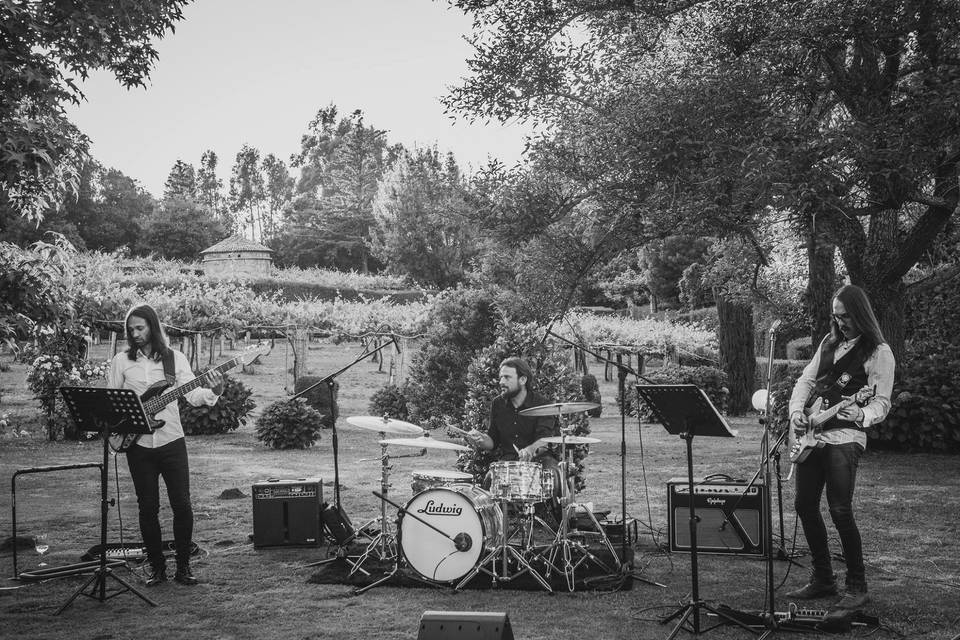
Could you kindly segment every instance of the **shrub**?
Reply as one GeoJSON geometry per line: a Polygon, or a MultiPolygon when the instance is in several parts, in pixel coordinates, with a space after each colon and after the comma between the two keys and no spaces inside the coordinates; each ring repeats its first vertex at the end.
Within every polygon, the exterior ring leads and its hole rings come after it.
{"type": "Polygon", "coordinates": [[[311,446],[319,439],[323,426],[321,414],[299,398],[279,401],[267,407],[262,415],[256,420],[256,435],[257,439],[274,449],[305,449],[311,446]]]}
{"type": "Polygon", "coordinates": [[[870,438],[881,448],[951,452],[960,451],[960,418],[956,409],[955,391],[960,385],[960,345],[942,345],[938,352],[912,358],[907,362],[897,394],[886,420],[868,431],[870,438]]]}
{"type": "Polygon", "coordinates": [[[371,415],[380,416],[387,416],[390,418],[407,421],[409,417],[409,413],[407,405],[407,400],[403,389],[394,384],[384,386],[372,394],[369,407],[371,415]]]}
{"type": "Polygon", "coordinates": [[[409,374],[409,382],[404,390],[408,403],[409,417],[428,430],[443,425],[443,415],[458,419],[463,418],[464,404],[468,394],[467,366],[479,350],[492,344],[496,336],[496,314],[491,297],[484,292],[469,290],[454,290],[441,297],[431,311],[426,338],[413,358],[409,374]]]}
{"type": "MultiPolygon", "coordinates": [[[[699,366],[693,367],[669,365],[649,372],[644,376],[653,384],[692,384],[702,389],[721,413],[725,412],[728,391],[726,387],[726,373],[717,367],[705,366],[699,366]]],[[[639,410],[640,419],[644,422],[654,422],[652,411],[643,403],[639,410]]],[[[633,405],[635,396],[627,397],[625,409],[629,415],[636,415],[636,410],[633,405]]]]}
{"type": "MultiPolygon", "coordinates": [[[[475,428],[485,432],[489,426],[489,409],[491,401],[499,394],[498,377],[500,362],[507,357],[517,355],[524,358],[534,367],[540,362],[540,368],[536,375],[535,389],[550,401],[582,401],[581,377],[570,367],[567,354],[561,349],[550,351],[549,346],[541,342],[542,330],[535,325],[509,325],[502,328],[500,337],[490,346],[480,351],[468,366],[466,380],[469,391],[464,411],[463,428],[475,428]]],[[[485,475],[492,459],[489,453],[473,450],[460,456],[458,467],[474,476],[479,481],[485,475]]],[[[586,446],[581,445],[569,448],[574,466],[573,473],[577,492],[585,487],[582,462],[588,451],[586,446]]],[[[590,434],[589,420],[586,414],[573,414],[565,423],[577,435],[590,434]]]]}
{"type": "Polygon", "coordinates": [[[194,407],[181,398],[179,402],[180,413],[184,431],[188,435],[206,435],[227,433],[238,429],[241,424],[245,425],[247,418],[256,405],[251,398],[253,392],[238,380],[225,376],[223,393],[216,404],[212,406],[203,405],[194,407]]]}

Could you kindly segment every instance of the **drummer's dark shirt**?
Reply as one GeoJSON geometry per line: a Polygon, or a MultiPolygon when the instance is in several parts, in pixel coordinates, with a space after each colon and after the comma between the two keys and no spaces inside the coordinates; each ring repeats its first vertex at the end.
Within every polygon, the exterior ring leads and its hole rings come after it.
{"type": "Polygon", "coordinates": [[[516,409],[510,400],[501,395],[492,400],[490,411],[490,424],[488,433],[494,444],[493,454],[498,460],[518,460],[517,452],[513,447],[521,448],[525,447],[542,437],[560,435],[555,416],[530,417],[519,415],[519,411],[531,407],[549,404],[549,400],[534,392],[528,392],[523,404],[516,409]]]}

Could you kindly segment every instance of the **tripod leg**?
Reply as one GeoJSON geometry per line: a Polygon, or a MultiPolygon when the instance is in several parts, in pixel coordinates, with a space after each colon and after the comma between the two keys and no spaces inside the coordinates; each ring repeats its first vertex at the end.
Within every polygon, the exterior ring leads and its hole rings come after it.
{"type": "Polygon", "coordinates": [[[130,591],[143,600],[152,606],[157,606],[157,603],[152,600],[135,587],[108,569],[108,576],[111,577],[119,582],[124,586],[126,590],[130,591]]]}
{"type": "Polygon", "coordinates": [[[54,615],[58,615],[71,605],[76,598],[83,593],[86,588],[94,583],[94,590],[96,587],[95,582],[98,582],[99,576],[99,570],[96,570],[93,575],[77,589],[75,591],[65,603],[56,611],[54,615]]]}

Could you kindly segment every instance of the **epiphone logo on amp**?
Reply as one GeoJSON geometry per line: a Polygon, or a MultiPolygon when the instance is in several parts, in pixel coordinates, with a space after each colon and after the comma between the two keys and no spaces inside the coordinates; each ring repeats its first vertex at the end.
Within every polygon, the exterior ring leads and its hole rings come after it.
{"type": "Polygon", "coordinates": [[[721,506],[725,504],[726,500],[722,498],[715,498],[711,497],[706,500],[707,504],[714,506],[721,506]]]}
{"type": "Polygon", "coordinates": [[[429,500],[422,509],[418,509],[417,513],[428,515],[449,516],[458,516],[462,514],[462,507],[456,505],[450,506],[445,505],[443,502],[437,503],[433,500],[429,500]]]}

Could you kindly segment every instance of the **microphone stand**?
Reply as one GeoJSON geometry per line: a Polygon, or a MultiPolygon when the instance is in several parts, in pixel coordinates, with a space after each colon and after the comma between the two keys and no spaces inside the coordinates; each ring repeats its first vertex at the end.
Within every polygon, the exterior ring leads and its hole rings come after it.
{"type": "MultiPolygon", "coordinates": [[[[627,374],[631,374],[639,379],[652,384],[651,382],[632,369],[629,365],[624,365],[619,354],[615,362],[587,348],[553,332],[549,327],[544,337],[550,335],[559,340],[592,355],[600,361],[615,366],[618,372],[618,384],[619,404],[621,423],[621,439],[620,446],[621,468],[621,523],[622,527],[621,554],[623,562],[622,566],[626,567],[628,536],[626,517],[626,409],[624,400],[627,374]]],[[[666,588],[665,585],[646,578],[636,573],[629,573],[631,577],[651,585],[666,588]]]]}
{"type": "MultiPolygon", "coordinates": [[[[398,344],[394,335],[390,340],[372,350],[366,350],[352,362],[297,393],[290,398],[292,400],[304,395],[322,384],[328,384],[331,399],[333,399],[333,387],[335,378],[369,356],[377,353],[391,344],[398,344]]],[[[338,439],[336,425],[336,415],[332,415],[331,425],[332,431],[332,444],[334,464],[334,500],[338,514],[342,513],[340,493],[338,454],[338,439]]]]}

